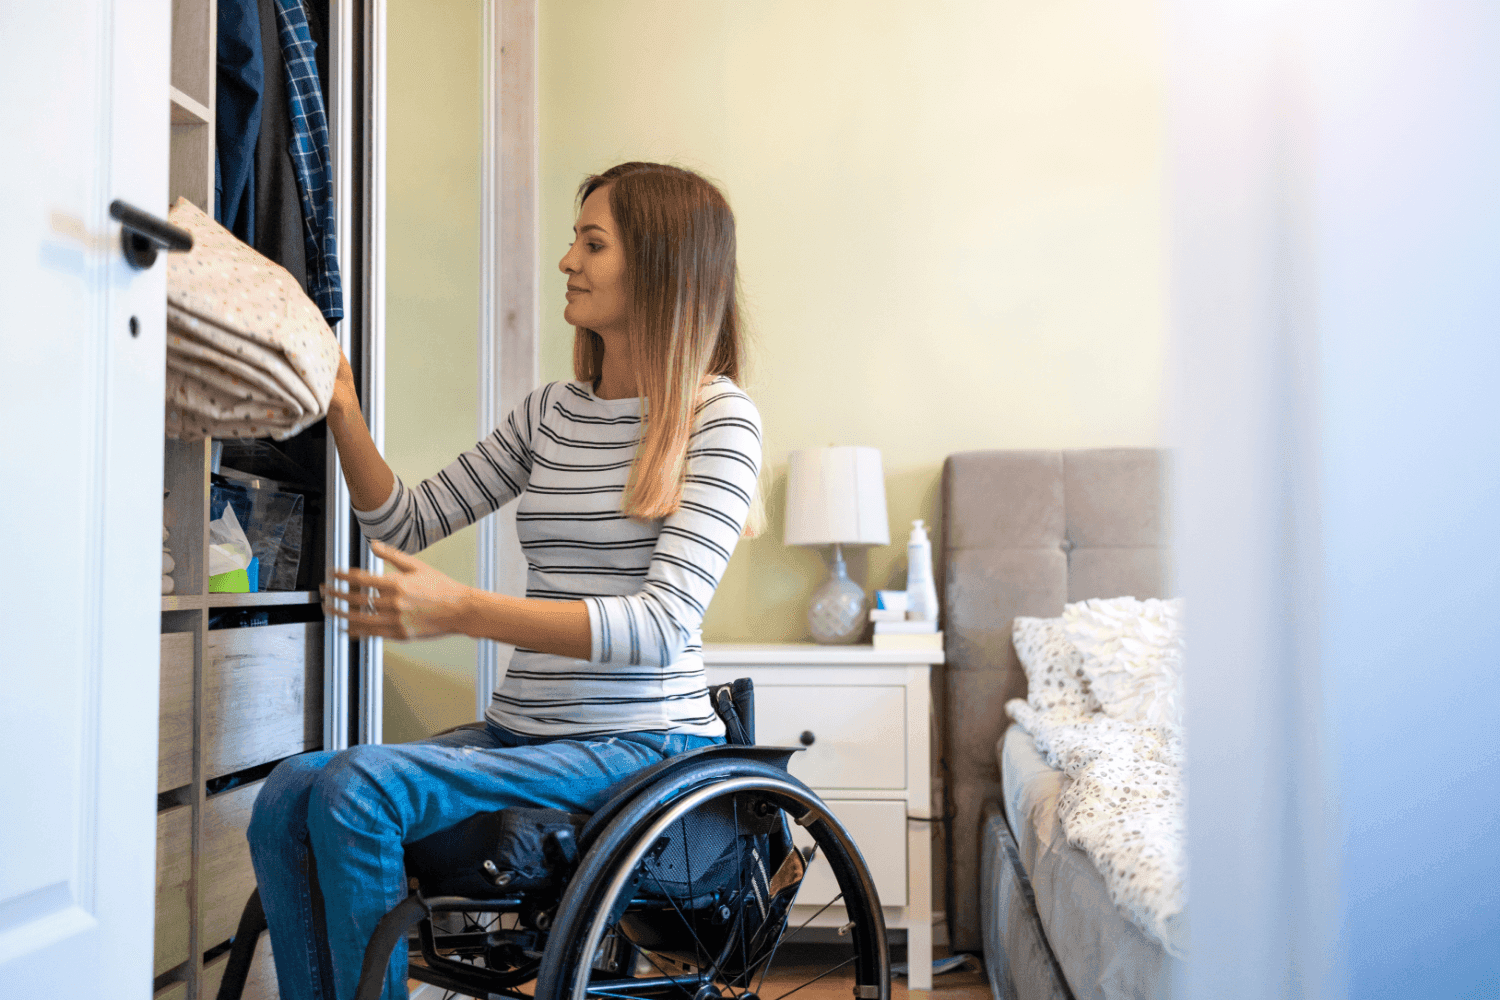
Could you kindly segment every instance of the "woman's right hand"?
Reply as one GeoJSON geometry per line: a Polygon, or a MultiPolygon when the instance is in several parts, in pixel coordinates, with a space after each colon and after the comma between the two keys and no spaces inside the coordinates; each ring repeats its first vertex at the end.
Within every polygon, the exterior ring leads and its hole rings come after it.
{"type": "Polygon", "coordinates": [[[352,368],[345,353],[341,350],[332,398],[329,407],[329,413],[343,415],[360,412],[360,406],[352,368]]]}

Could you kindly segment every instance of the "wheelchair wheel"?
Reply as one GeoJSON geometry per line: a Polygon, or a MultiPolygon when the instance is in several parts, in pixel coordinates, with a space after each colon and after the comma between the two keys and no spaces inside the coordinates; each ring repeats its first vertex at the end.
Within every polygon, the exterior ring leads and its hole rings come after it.
{"type": "Polygon", "coordinates": [[[855,1000],[889,1000],[890,974],[883,915],[871,876],[851,837],[816,795],[782,769],[767,763],[740,760],[705,764],[644,791],[608,823],[582,861],[559,905],[536,983],[536,1000],[647,1000],[779,1000],[820,979],[852,980],[855,1000]],[[789,917],[810,856],[793,848],[789,823],[803,826],[835,875],[840,894],[815,915],[820,925],[839,927],[836,943],[822,947],[815,968],[800,961],[793,975],[785,971],[788,957],[800,949],[781,947],[801,929],[789,917]]]}

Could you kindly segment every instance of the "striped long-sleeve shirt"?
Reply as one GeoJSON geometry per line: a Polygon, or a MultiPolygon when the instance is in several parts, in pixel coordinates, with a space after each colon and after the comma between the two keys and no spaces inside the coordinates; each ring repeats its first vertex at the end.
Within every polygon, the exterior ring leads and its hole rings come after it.
{"type": "Polygon", "coordinates": [[[356,512],[366,535],[413,554],[518,497],[517,532],[528,564],[527,597],[586,602],[593,650],[586,661],[517,648],[486,714],[496,724],[525,735],[562,736],[648,730],[719,736],[724,731],[708,699],[701,650],[701,621],[746,522],[762,456],[759,414],[751,400],[725,377],[709,384],[695,410],[680,510],[664,519],[643,522],[621,514],[621,499],[643,426],[640,399],[601,400],[579,382],[555,382],[532,392],[492,434],[413,490],[398,480],[390,497],[374,512],[356,512]]]}

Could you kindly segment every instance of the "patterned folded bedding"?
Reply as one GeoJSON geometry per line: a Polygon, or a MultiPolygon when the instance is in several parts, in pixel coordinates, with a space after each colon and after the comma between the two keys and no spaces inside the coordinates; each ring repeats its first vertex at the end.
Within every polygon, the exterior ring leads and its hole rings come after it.
{"type": "Polygon", "coordinates": [[[170,222],[193,233],[194,247],[190,253],[170,255],[167,275],[168,311],[166,394],[166,429],[169,436],[187,440],[218,437],[287,439],[326,415],[339,365],[340,348],[319,309],[288,272],[243,243],[186,199],[179,198],[169,214],[170,222]]]}

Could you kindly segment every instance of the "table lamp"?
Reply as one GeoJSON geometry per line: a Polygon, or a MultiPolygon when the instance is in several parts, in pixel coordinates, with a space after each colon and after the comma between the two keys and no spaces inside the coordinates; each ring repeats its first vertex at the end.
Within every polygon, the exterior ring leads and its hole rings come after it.
{"type": "Polygon", "coordinates": [[[867,606],[864,589],[849,578],[841,551],[843,545],[886,545],[890,540],[881,459],[879,449],[847,446],[800,450],[790,452],[784,539],[787,545],[833,546],[833,557],[827,581],[815,592],[807,615],[814,639],[824,644],[851,643],[863,635],[867,606]]]}

